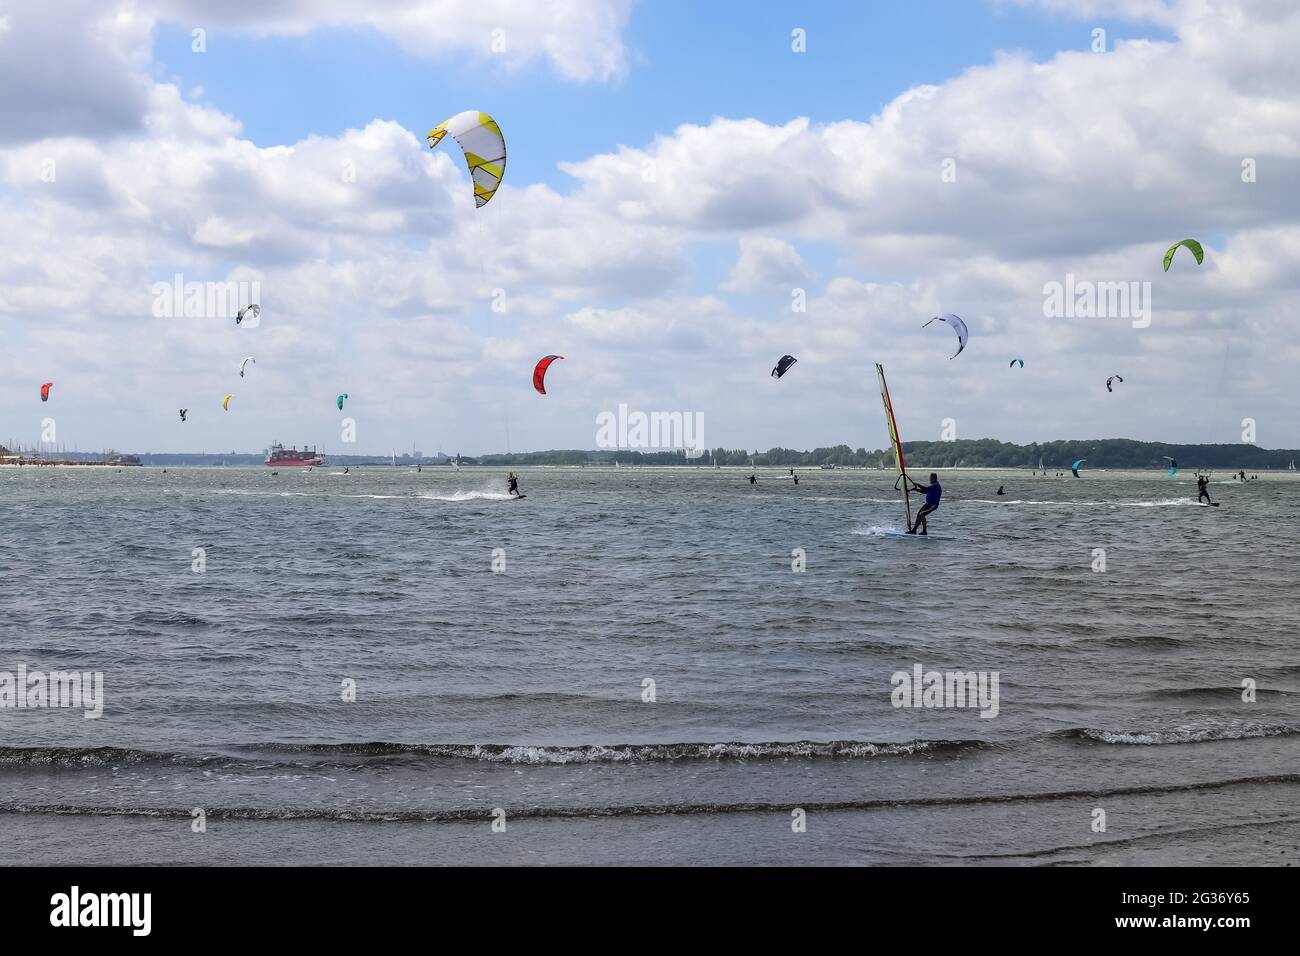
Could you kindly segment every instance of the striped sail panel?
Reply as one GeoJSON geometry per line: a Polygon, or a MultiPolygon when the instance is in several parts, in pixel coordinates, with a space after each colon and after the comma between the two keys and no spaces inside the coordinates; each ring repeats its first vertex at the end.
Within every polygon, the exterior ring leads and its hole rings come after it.
{"type": "Polygon", "coordinates": [[[894,454],[899,475],[903,479],[902,483],[908,526],[910,530],[911,524],[910,495],[906,473],[904,457],[895,417],[884,373],[883,366],[878,363],[876,365],[889,437],[894,454]]]}

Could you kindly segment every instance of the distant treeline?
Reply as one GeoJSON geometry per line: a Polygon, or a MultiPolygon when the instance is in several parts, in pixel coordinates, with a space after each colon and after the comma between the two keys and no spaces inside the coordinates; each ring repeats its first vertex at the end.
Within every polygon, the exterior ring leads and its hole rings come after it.
{"type": "Polygon", "coordinates": [[[1269,450],[1248,444],[1170,444],[1122,439],[1047,442],[1019,445],[987,439],[944,442],[904,442],[903,449],[910,469],[914,464],[930,467],[1010,467],[1037,468],[1040,459],[1047,469],[1063,470],[1078,458],[1087,458],[1088,467],[1125,469],[1166,468],[1169,463],[1164,456],[1172,457],[1181,469],[1211,468],[1228,469],[1286,469],[1300,454],[1297,450],[1269,450]]]}
{"type": "MultiPolygon", "coordinates": [[[[1300,456],[1300,450],[1269,450],[1246,444],[1207,444],[1181,445],[1118,439],[1049,442],[1020,445],[989,439],[905,443],[903,447],[909,470],[923,468],[980,467],[1037,469],[1040,461],[1047,470],[1066,470],[1075,459],[1086,458],[1089,468],[1143,469],[1168,467],[1164,455],[1175,459],[1181,469],[1285,469],[1300,456]]],[[[842,467],[893,468],[892,452],[884,449],[870,450],[839,445],[803,451],[779,447],[764,452],[716,447],[690,459],[681,451],[642,452],[622,450],[558,450],[462,457],[462,464],[496,466],[554,465],[565,466],[594,465],[654,466],[658,465],[788,467],[812,468],[827,465],[842,467]]],[[[138,453],[144,466],[254,465],[263,463],[264,453],[138,453]]],[[[390,456],[326,454],[329,465],[390,464],[390,456]]],[[[398,466],[446,466],[447,457],[417,457],[398,455],[398,466]]],[[[103,457],[99,454],[63,452],[46,456],[83,460],[103,457]]]]}
{"type": "MultiPolygon", "coordinates": [[[[987,439],[904,443],[904,454],[909,467],[988,467],[1038,469],[1040,460],[1048,470],[1066,470],[1075,459],[1086,458],[1091,468],[1167,468],[1165,455],[1176,460],[1180,468],[1285,469],[1300,455],[1300,450],[1268,450],[1248,444],[1212,444],[1182,445],[1119,439],[1045,442],[1022,445],[987,439]]],[[[839,445],[802,451],[777,446],[765,452],[722,448],[713,449],[695,458],[686,458],[681,451],[652,452],[567,450],[480,456],[475,462],[487,465],[580,465],[585,464],[735,466],[819,467],[826,464],[841,467],[893,468],[892,452],[839,445]]]]}

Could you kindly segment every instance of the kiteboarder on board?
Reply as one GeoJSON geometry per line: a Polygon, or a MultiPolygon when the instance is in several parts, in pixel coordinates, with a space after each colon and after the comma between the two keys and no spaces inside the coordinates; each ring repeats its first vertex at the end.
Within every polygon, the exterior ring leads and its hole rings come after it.
{"type": "Polygon", "coordinates": [[[926,495],[926,502],[917,513],[915,521],[908,531],[909,534],[928,535],[928,525],[926,518],[938,508],[942,493],[942,489],[936,473],[931,473],[929,477],[930,484],[926,487],[917,483],[909,477],[914,490],[926,495]]]}
{"type": "Polygon", "coordinates": [[[518,484],[518,476],[512,472],[508,472],[507,478],[508,484],[508,493],[512,496],[519,497],[518,484]]]}
{"type": "Polygon", "coordinates": [[[1198,503],[1203,499],[1208,505],[1218,507],[1217,503],[1213,502],[1209,495],[1207,486],[1209,481],[1208,476],[1202,475],[1197,477],[1198,497],[1198,503]]]}

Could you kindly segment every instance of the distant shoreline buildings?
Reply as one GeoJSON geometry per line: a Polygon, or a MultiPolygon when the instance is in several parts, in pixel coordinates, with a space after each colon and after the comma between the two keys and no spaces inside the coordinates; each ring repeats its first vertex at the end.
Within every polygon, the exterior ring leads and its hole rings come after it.
{"type": "Polygon", "coordinates": [[[67,466],[97,466],[138,467],[144,465],[139,456],[118,453],[111,451],[105,452],[103,457],[56,458],[47,456],[39,452],[14,452],[4,446],[0,446],[0,465],[40,467],[67,466]]]}

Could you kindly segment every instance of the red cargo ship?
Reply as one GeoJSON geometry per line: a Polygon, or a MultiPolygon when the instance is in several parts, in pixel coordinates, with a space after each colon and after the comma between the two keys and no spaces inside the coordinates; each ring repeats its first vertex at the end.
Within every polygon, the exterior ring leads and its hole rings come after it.
{"type": "Polygon", "coordinates": [[[279,442],[272,444],[264,465],[271,466],[297,467],[306,466],[322,466],[325,462],[324,457],[313,448],[305,448],[300,451],[295,448],[285,449],[279,442]]]}

